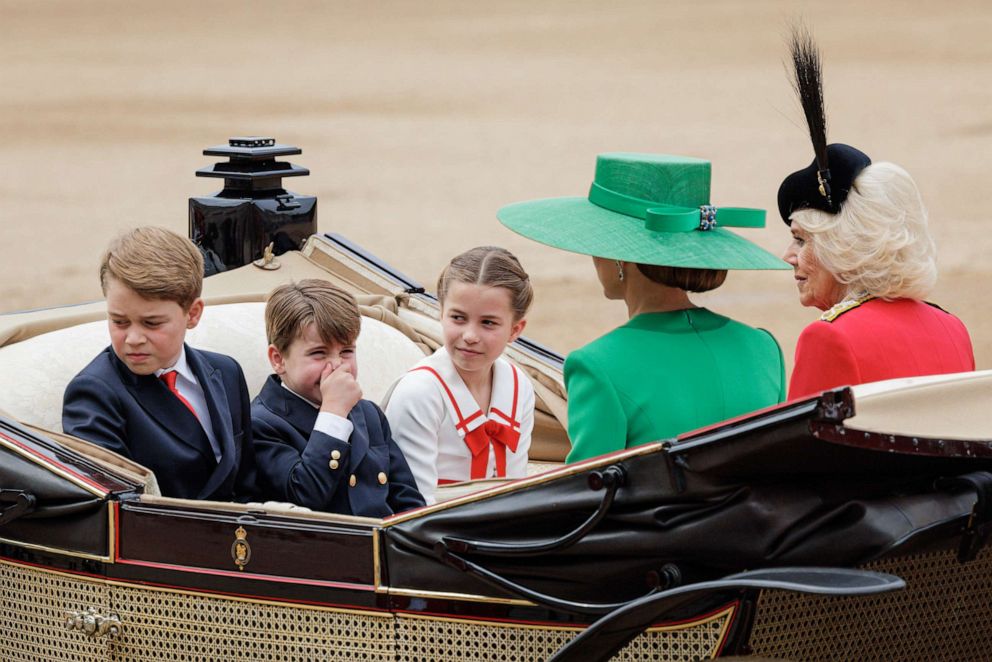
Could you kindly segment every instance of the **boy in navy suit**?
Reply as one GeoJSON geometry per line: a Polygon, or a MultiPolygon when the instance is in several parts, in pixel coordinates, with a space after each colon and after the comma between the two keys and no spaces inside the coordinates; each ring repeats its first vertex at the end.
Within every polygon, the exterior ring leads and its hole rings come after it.
{"type": "Polygon", "coordinates": [[[425,504],[402,452],[392,439],[385,415],[374,403],[363,399],[357,380],[356,342],[360,329],[361,318],[357,303],[351,295],[323,280],[309,279],[276,288],[270,295],[265,312],[269,359],[274,371],[251,406],[253,436],[259,469],[259,481],[265,498],[291,502],[317,510],[370,517],[384,517],[425,504]]]}
{"type": "Polygon", "coordinates": [[[65,391],[63,403],[63,429],[67,433],[108,448],[154,471],[163,495],[182,498],[247,501],[255,497],[255,459],[251,440],[250,407],[243,371],[233,358],[185,346],[185,332],[198,324],[205,304],[200,297],[204,262],[198,248],[186,238],[162,228],[144,227],[128,232],[110,245],[101,262],[100,279],[106,300],[111,344],[72,380],[65,391]]]}

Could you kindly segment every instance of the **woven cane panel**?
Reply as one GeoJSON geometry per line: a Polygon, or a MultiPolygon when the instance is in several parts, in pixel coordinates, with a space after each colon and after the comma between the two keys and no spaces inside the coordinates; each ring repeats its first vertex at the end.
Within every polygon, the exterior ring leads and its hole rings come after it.
{"type": "Polygon", "coordinates": [[[393,615],[357,612],[353,613],[226,599],[186,593],[114,586],[115,609],[124,625],[123,635],[114,646],[114,660],[133,662],[165,662],[203,660],[276,661],[362,661],[395,660],[393,615]]]}
{"type": "Polygon", "coordinates": [[[6,662],[77,661],[108,660],[107,645],[104,641],[89,639],[79,631],[71,631],[65,628],[65,610],[82,610],[91,606],[105,611],[108,600],[108,590],[105,584],[41,571],[0,562],[0,601],[3,611],[0,621],[0,660],[6,662]]]}
{"type": "MultiPolygon", "coordinates": [[[[548,658],[578,633],[576,629],[528,627],[472,621],[400,617],[397,621],[397,654],[395,659],[399,662],[531,662],[548,658]]],[[[649,631],[636,638],[612,659],[627,662],[680,662],[711,658],[716,654],[733,610],[728,610],[707,621],[671,630],[649,631]]]]}
{"type": "Polygon", "coordinates": [[[821,598],[776,592],[762,593],[750,642],[755,654],[810,662],[839,660],[888,661],[989,660],[992,652],[992,553],[986,549],[971,563],[959,565],[954,551],[885,560],[869,565],[868,569],[892,573],[905,579],[908,588],[898,592],[874,596],[845,598],[821,598]]]}

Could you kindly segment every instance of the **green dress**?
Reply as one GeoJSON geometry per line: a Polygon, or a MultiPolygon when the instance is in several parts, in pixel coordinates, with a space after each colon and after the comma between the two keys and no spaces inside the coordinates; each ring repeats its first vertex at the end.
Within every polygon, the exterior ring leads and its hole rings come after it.
{"type": "Polygon", "coordinates": [[[667,312],[642,314],[569,355],[563,368],[568,397],[568,429],[573,447],[566,461],[572,462],[663,439],[784,401],[786,383],[782,352],[771,334],[701,308],[667,312]]]}

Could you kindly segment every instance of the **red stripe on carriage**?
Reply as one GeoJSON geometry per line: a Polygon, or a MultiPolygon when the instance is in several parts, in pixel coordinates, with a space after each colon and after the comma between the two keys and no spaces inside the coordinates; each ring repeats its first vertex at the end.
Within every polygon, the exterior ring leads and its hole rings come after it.
{"type": "Polygon", "coordinates": [[[0,437],[10,442],[26,453],[49,465],[53,465],[85,484],[99,491],[104,495],[110,494],[111,490],[83,475],[53,457],[49,457],[29,446],[1,432],[0,437]]]}
{"type": "Polygon", "coordinates": [[[113,524],[113,534],[114,538],[113,543],[113,559],[114,563],[120,556],[120,543],[121,539],[119,526],[120,520],[120,516],[119,512],[120,504],[119,500],[111,503],[112,510],[113,524]]]}
{"type": "Polygon", "coordinates": [[[344,589],[358,591],[374,591],[376,587],[372,584],[361,584],[328,580],[319,580],[302,577],[292,577],[281,575],[273,575],[236,571],[230,571],[200,566],[190,566],[125,558],[118,558],[116,563],[123,565],[131,565],[180,572],[202,574],[214,576],[241,578],[289,584],[302,584],[344,589]]]}

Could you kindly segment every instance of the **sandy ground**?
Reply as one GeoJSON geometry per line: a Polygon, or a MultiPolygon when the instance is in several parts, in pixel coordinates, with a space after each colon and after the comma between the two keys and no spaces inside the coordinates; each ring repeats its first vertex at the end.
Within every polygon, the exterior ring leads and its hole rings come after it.
{"type": "MultiPolygon", "coordinates": [[[[783,68],[787,23],[801,14],[813,25],[824,53],[831,140],[856,144],[877,160],[894,160],[915,175],[928,203],[940,253],[941,279],[932,299],[962,317],[973,334],[979,367],[992,367],[992,316],[986,306],[990,280],[987,195],[992,189],[992,4],[983,2],[909,3],[733,1],[554,2],[148,2],[0,1],[0,246],[0,312],[98,298],[96,267],[101,249],[118,230],[143,223],[187,231],[187,198],[216,191],[215,181],[194,178],[194,171],[212,162],[201,150],[235,135],[269,135],[305,150],[292,160],[311,169],[312,176],[290,182],[292,190],[319,196],[319,229],[343,233],[429,285],[450,256],[475,244],[503,244],[518,254],[537,286],[528,334],[566,352],[624,321],[623,305],[602,299],[589,258],[549,249],[512,234],[495,221],[495,210],[511,201],[586,193],[597,152],[617,150],[678,153],[708,158],[714,162],[713,203],[773,209],[781,177],[809,162],[812,155],[783,68]]],[[[790,358],[798,332],[818,313],[798,306],[790,272],[732,274],[726,285],[698,302],[774,332],[790,358]]],[[[784,249],[789,233],[772,212],[766,230],[742,232],[776,253],[784,249]]]]}

